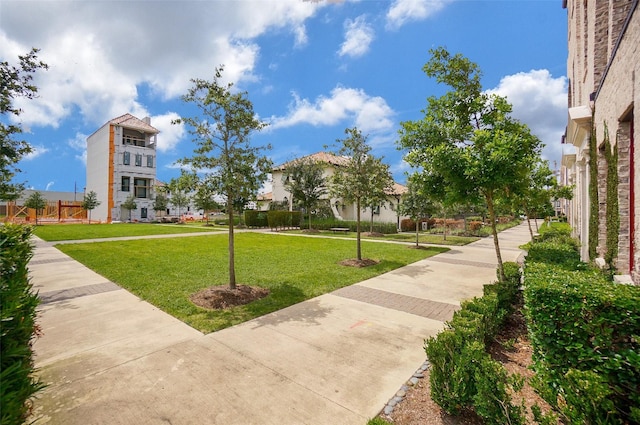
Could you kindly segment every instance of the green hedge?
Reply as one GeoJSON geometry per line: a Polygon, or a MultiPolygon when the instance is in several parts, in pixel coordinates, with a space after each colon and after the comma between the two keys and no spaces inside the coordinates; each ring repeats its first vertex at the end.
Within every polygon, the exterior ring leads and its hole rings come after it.
{"type": "Polygon", "coordinates": [[[295,211],[291,211],[271,210],[273,211],[268,211],[267,215],[268,227],[272,230],[288,229],[293,228],[297,228],[301,227],[302,215],[300,212],[295,211]]]}
{"type": "MultiPolygon", "coordinates": [[[[353,232],[357,232],[357,221],[352,221],[338,220],[334,218],[316,220],[312,218],[312,227],[318,230],[329,230],[336,227],[345,228],[349,228],[349,231],[353,232]]],[[[384,234],[393,234],[397,233],[397,227],[395,223],[384,223],[374,222],[373,231],[384,234]]],[[[360,221],[361,232],[368,232],[370,228],[370,221],[360,221]]],[[[306,221],[301,224],[301,228],[308,228],[308,222],[306,221]]]]}
{"type": "Polygon", "coordinates": [[[488,423],[502,423],[519,424],[524,423],[523,411],[521,407],[512,404],[510,394],[514,387],[502,365],[493,359],[486,351],[486,343],[495,336],[516,299],[520,285],[520,276],[519,267],[514,263],[505,263],[505,272],[507,279],[503,282],[485,286],[483,296],[462,303],[461,308],[446,325],[446,329],[437,335],[425,341],[425,350],[431,366],[430,373],[431,396],[434,401],[450,414],[458,414],[462,409],[471,408],[488,423]]]}
{"type": "Polygon", "coordinates": [[[244,219],[246,227],[254,227],[261,228],[268,227],[268,211],[262,211],[248,210],[244,212],[244,219]]]}
{"type": "Polygon", "coordinates": [[[0,317],[0,400],[2,424],[21,424],[29,414],[30,407],[28,402],[33,395],[44,386],[34,378],[32,345],[36,328],[36,308],[39,301],[29,282],[27,264],[32,256],[32,247],[29,241],[32,228],[6,224],[0,227],[0,302],[1,306],[0,317]]]}
{"type": "Polygon", "coordinates": [[[620,424],[630,422],[640,423],[640,288],[611,282],[597,270],[567,270],[567,264],[535,263],[528,259],[525,274],[525,304],[533,350],[534,365],[542,395],[572,423],[595,423],[620,424]]]}

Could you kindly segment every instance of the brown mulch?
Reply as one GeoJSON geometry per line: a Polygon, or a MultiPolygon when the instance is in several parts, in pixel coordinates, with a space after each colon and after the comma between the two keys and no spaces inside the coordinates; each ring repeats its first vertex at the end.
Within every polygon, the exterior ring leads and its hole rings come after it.
{"type": "Polygon", "coordinates": [[[378,262],[380,261],[365,258],[360,260],[354,259],[349,259],[341,261],[339,264],[344,266],[353,267],[357,267],[359,268],[366,267],[380,263],[378,262]]]}
{"type": "MultiPolygon", "coordinates": [[[[535,374],[530,370],[532,349],[528,338],[525,320],[520,311],[516,311],[506,322],[502,330],[496,337],[494,342],[487,349],[494,359],[502,363],[509,374],[518,374],[525,377],[525,384],[523,389],[513,396],[512,403],[518,405],[523,400],[526,408],[527,423],[532,424],[534,423],[530,407],[536,404],[540,406],[543,413],[550,411],[550,407],[533,389],[527,381],[535,374]]],[[[381,413],[380,417],[397,425],[480,425],[484,423],[473,411],[466,411],[456,416],[449,415],[432,400],[430,395],[429,370],[424,372],[424,378],[408,390],[404,399],[394,409],[390,416],[381,413]]]]}
{"type": "Polygon", "coordinates": [[[228,285],[223,286],[213,286],[200,291],[190,296],[190,300],[195,304],[201,307],[209,309],[224,309],[247,304],[254,301],[268,296],[270,291],[265,288],[242,285],[236,286],[236,289],[230,289],[228,285]]]}

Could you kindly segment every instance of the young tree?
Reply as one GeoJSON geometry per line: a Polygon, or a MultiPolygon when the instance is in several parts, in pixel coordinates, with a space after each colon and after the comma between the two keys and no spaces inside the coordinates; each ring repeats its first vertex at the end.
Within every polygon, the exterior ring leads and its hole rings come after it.
{"type": "Polygon", "coordinates": [[[31,194],[25,201],[24,205],[28,208],[34,209],[36,212],[36,227],[38,224],[38,214],[42,212],[42,210],[46,207],[47,203],[46,199],[42,195],[40,192],[36,191],[31,194]]]}
{"type": "Polygon", "coordinates": [[[161,211],[165,212],[169,204],[169,201],[163,188],[163,190],[162,190],[158,190],[155,196],[153,204],[153,210],[157,213],[161,211]]]}
{"type": "Polygon", "coordinates": [[[527,187],[529,166],[539,157],[541,141],[531,134],[527,127],[510,117],[511,105],[501,96],[483,93],[480,81],[481,72],[478,66],[460,54],[452,55],[442,47],[430,51],[431,57],[423,69],[427,75],[452,88],[440,98],[430,96],[423,120],[402,123],[400,147],[409,150],[406,159],[411,165],[423,167],[425,171],[442,176],[452,195],[459,201],[474,201],[478,198],[483,199],[489,213],[500,278],[504,280],[504,275],[497,231],[495,206],[497,200],[522,192],[527,187]]]}
{"type": "Polygon", "coordinates": [[[24,188],[24,184],[10,183],[15,175],[21,171],[15,166],[25,154],[32,152],[31,146],[25,140],[16,140],[16,136],[24,131],[19,124],[7,124],[11,117],[15,119],[22,113],[21,109],[13,105],[13,100],[19,97],[34,99],[37,95],[37,87],[32,82],[34,73],[39,69],[47,69],[48,67],[45,63],[37,60],[37,54],[39,50],[34,48],[24,56],[18,56],[19,66],[14,66],[5,61],[0,62],[0,112],[2,118],[0,122],[0,200],[16,200],[24,188]]]}
{"type": "Polygon", "coordinates": [[[370,233],[373,233],[374,214],[377,208],[383,208],[388,198],[389,193],[393,191],[394,181],[388,165],[383,163],[381,158],[371,158],[368,168],[369,180],[370,180],[369,189],[364,195],[361,203],[366,207],[370,208],[370,233]]]}
{"type": "Polygon", "coordinates": [[[348,159],[344,165],[336,167],[335,172],[330,181],[329,189],[332,196],[341,198],[346,202],[356,204],[356,234],[357,260],[362,261],[361,248],[361,210],[364,205],[363,201],[372,193],[376,183],[372,181],[370,171],[378,167],[380,160],[370,155],[371,147],[367,145],[365,136],[356,128],[349,128],[345,130],[346,138],[338,141],[342,144],[338,154],[348,159]]]}
{"type": "Polygon", "coordinates": [[[228,239],[229,267],[229,289],[236,289],[234,235],[234,201],[241,198],[253,199],[271,171],[272,163],[268,158],[262,155],[263,150],[270,147],[255,147],[250,144],[250,137],[253,132],[261,130],[267,125],[257,118],[247,92],[234,92],[232,83],[222,84],[223,66],[215,69],[215,74],[212,81],[192,79],[193,86],[183,98],[184,102],[193,103],[200,111],[203,116],[179,118],[175,123],[185,122],[190,128],[189,132],[193,137],[197,146],[192,157],[182,159],[180,162],[197,170],[204,170],[206,177],[216,192],[225,199],[227,212],[229,216],[228,239]]]}
{"type": "Polygon", "coordinates": [[[309,217],[309,230],[311,230],[311,216],[314,209],[318,207],[320,200],[327,192],[327,183],[324,174],[323,166],[320,162],[314,161],[308,158],[295,161],[288,166],[283,175],[283,183],[285,188],[291,195],[294,201],[300,203],[306,211],[309,217]]]}
{"type": "Polygon", "coordinates": [[[89,225],[91,222],[91,211],[101,204],[101,203],[102,202],[98,201],[96,192],[92,191],[91,191],[85,195],[82,204],[82,208],[87,211],[88,211],[89,225]]]}
{"type": "Polygon", "coordinates": [[[135,201],[135,197],[132,193],[126,200],[125,202],[121,204],[121,207],[129,211],[129,219],[127,220],[131,221],[131,211],[137,209],[137,205],[135,201]]]}
{"type": "Polygon", "coordinates": [[[433,195],[429,192],[428,187],[421,174],[415,173],[409,177],[408,186],[408,191],[402,197],[399,207],[399,214],[409,216],[416,224],[416,241],[415,246],[419,247],[419,227],[420,219],[429,217],[438,207],[433,199],[433,195]]]}
{"type": "Polygon", "coordinates": [[[198,178],[196,174],[182,170],[180,177],[172,179],[171,180],[168,186],[171,193],[170,203],[178,209],[178,215],[181,219],[181,209],[187,207],[191,201],[190,193],[194,191],[198,184],[198,178]]]}
{"type": "Polygon", "coordinates": [[[220,205],[215,199],[216,194],[214,188],[205,180],[200,182],[193,197],[193,201],[196,208],[203,210],[206,217],[206,223],[209,224],[209,212],[215,209],[219,209],[220,205]]]}

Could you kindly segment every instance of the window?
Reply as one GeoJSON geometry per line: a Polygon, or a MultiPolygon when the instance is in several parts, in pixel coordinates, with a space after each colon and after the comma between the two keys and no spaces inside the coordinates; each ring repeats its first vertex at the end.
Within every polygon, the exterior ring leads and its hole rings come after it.
{"type": "Polygon", "coordinates": [[[150,155],[148,156],[147,157],[147,167],[153,167],[154,157],[150,155]]]}
{"type": "Polygon", "coordinates": [[[136,154],[135,157],[135,165],[138,166],[142,166],[142,155],[140,154],[136,154]]]}
{"type": "Polygon", "coordinates": [[[124,152],[123,155],[123,164],[126,165],[130,165],[130,152],[124,152]]]}
{"type": "Polygon", "coordinates": [[[147,218],[147,208],[141,208],[141,218],[147,218]]]}
{"type": "Polygon", "coordinates": [[[126,176],[122,176],[121,183],[121,190],[124,192],[129,192],[130,190],[130,177],[126,176]]]}
{"type": "Polygon", "coordinates": [[[148,181],[149,180],[145,179],[136,178],[135,180],[134,178],[134,183],[135,197],[138,198],[147,198],[148,189],[147,185],[148,181]]]}

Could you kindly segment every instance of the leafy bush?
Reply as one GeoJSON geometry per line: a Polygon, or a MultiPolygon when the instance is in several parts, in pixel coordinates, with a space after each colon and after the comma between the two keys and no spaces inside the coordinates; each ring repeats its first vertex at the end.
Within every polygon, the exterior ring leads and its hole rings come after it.
{"type": "MultiPolygon", "coordinates": [[[[602,274],[595,270],[569,270],[566,263],[558,264],[551,255],[542,255],[543,259],[552,261],[535,263],[528,258],[525,273],[525,304],[533,350],[534,365],[542,395],[572,423],[613,423],[638,422],[640,399],[640,288],[612,283],[602,274]]],[[[565,251],[553,250],[557,254],[565,251]]]]}
{"type": "Polygon", "coordinates": [[[246,227],[256,227],[261,228],[268,227],[268,217],[267,219],[268,212],[266,211],[248,210],[244,212],[244,219],[246,227]]]}
{"type": "Polygon", "coordinates": [[[514,263],[505,263],[506,281],[484,286],[484,296],[463,302],[460,310],[456,312],[444,331],[425,341],[425,350],[431,365],[430,382],[432,399],[450,414],[457,414],[461,409],[473,407],[477,413],[489,423],[507,423],[516,424],[523,423],[522,409],[511,404],[510,392],[513,387],[500,363],[494,361],[486,351],[486,343],[495,336],[516,298],[520,284],[520,273],[518,265],[514,263]]]}
{"type": "Polygon", "coordinates": [[[0,347],[0,404],[2,408],[1,424],[21,424],[29,413],[28,400],[44,386],[33,377],[32,343],[36,330],[36,308],[39,302],[36,294],[32,293],[32,287],[29,283],[27,265],[32,255],[32,247],[29,241],[32,230],[28,227],[6,224],[0,227],[0,347]]]}
{"type": "Polygon", "coordinates": [[[296,228],[301,227],[302,214],[297,211],[286,211],[277,210],[273,211],[268,211],[267,216],[268,226],[273,230],[285,229],[290,228],[296,228]]]}

